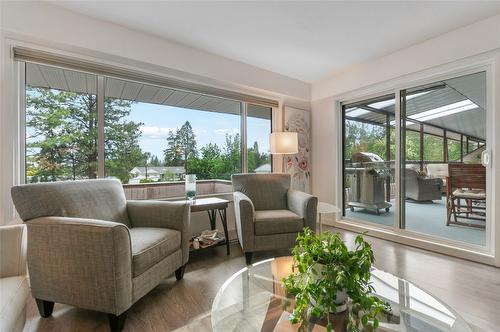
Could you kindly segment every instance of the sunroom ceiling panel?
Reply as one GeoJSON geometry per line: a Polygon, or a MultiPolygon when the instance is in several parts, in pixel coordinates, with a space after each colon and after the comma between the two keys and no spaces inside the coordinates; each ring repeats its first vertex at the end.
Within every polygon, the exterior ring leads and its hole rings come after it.
{"type": "Polygon", "coordinates": [[[148,85],[143,85],[143,86],[138,95],[136,99],[136,101],[143,102],[147,102],[151,103],[151,102],[160,89],[159,87],[148,85]]]}
{"type": "Polygon", "coordinates": [[[224,100],[218,107],[218,108],[220,111],[221,112],[240,115],[240,102],[235,101],[231,100],[224,100]]]}
{"type": "Polygon", "coordinates": [[[462,94],[477,105],[486,110],[486,74],[484,71],[478,73],[472,74],[451,79],[444,82],[449,86],[462,94]]]}
{"type": "Polygon", "coordinates": [[[187,107],[189,106],[195,101],[201,97],[201,95],[197,94],[189,93],[185,95],[184,98],[179,101],[176,105],[178,107],[187,107]]]}
{"type": "Polygon", "coordinates": [[[94,75],[90,74],[86,74],[85,80],[86,84],[86,91],[90,94],[97,94],[97,77],[94,75]]]}
{"type": "Polygon", "coordinates": [[[87,74],[80,72],[65,70],[63,73],[65,76],[70,91],[78,91],[78,92],[82,91],[88,92],[87,90],[87,86],[86,82],[87,74]]]}
{"type": "MultiPolygon", "coordinates": [[[[53,67],[45,66],[40,66],[41,72],[47,83],[49,88],[66,91],[70,91],[68,84],[67,84],[65,76],[62,69],[53,67]]],[[[82,90],[78,92],[83,92],[82,90]]]]}
{"type": "Polygon", "coordinates": [[[105,82],[105,97],[108,98],[121,98],[122,92],[125,86],[125,82],[122,80],[120,80],[112,78],[108,78],[105,82]]]}
{"type": "Polygon", "coordinates": [[[151,99],[151,103],[159,104],[163,104],[169,96],[173,94],[174,92],[174,90],[165,88],[160,88],[160,89],[151,99]]]}
{"type": "Polygon", "coordinates": [[[137,98],[139,93],[144,85],[144,84],[128,81],[126,81],[125,86],[120,97],[122,99],[124,99],[132,101],[136,101],[137,98]]]}
{"type": "Polygon", "coordinates": [[[28,86],[35,87],[44,87],[48,86],[48,84],[42,74],[40,70],[38,65],[30,63],[26,63],[26,83],[28,86]]]}
{"type": "Polygon", "coordinates": [[[162,103],[165,105],[176,106],[179,101],[183,99],[186,95],[188,93],[181,91],[175,91],[162,103]]]}
{"type": "Polygon", "coordinates": [[[249,106],[248,104],[248,116],[251,117],[270,120],[271,118],[271,109],[268,107],[257,105],[250,104],[249,106]]]}
{"type": "Polygon", "coordinates": [[[212,110],[216,111],[218,110],[218,106],[223,103],[224,99],[213,97],[215,98],[211,98],[211,100],[203,107],[208,110],[212,110]]]}
{"type": "MultiPolygon", "coordinates": [[[[240,114],[240,101],[177,90],[109,77],[104,80],[104,93],[106,98],[112,98],[128,100],[134,102],[141,102],[193,109],[216,112],[235,114],[240,114]]],[[[28,86],[53,89],[78,93],[84,93],[97,94],[97,76],[81,72],[32,63],[26,63],[26,82],[28,86]]],[[[253,105],[255,111],[251,116],[265,119],[269,119],[269,108],[253,105]]]]}
{"type": "Polygon", "coordinates": [[[202,95],[202,96],[191,104],[191,107],[196,108],[200,108],[205,109],[207,105],[212,99],[212,97],[202,95]]]}
{"type": "Polygon", "coordinates": [[[478,138],[485,140],[486,138],[486,111],[480,108],[474,109],[439,118],[428,121],[428,123],[432,124],[460,133],[478,138]]]}

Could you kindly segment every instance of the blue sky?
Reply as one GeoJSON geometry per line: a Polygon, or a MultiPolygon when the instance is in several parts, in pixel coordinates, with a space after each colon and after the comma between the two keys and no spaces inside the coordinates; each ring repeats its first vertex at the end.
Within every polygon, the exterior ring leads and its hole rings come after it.
{"type": "MultiPolygon", "coordinates": [[[[210,143],[215,143],[221,147],[225,144],[225,134],[235,134],[240,132],[240,117],[237,115],[203,111],[152,104],[142,103],[134,103],[130,114],[126,119],[136,122],[142,122],[141,130],[143,134],[139,142],[142,149],[155,155],[162,159],[164,150],[166,146],[166,139],[169,130],[173,130],[182,126],[187,121],[189,121],[196,136],[198,149],[210,143]]],[[[257,140],[260,152],[268,152],[269,146],[270,120],[249,117],[247,120],[248,130],[248,136],[247,143],[250,147],[257,140]]]]}

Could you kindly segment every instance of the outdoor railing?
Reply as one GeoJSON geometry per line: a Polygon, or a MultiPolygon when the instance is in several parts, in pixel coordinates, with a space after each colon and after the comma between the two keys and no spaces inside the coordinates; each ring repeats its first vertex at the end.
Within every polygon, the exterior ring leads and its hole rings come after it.
{"type": "MultiPolygon", "coordinates": [[[[126,198],[130,200],[164,200],[176,198],[181,198],[185,197],[185,185],[184,181],[176,181],[174,182],[140,183],[138,184],[124,184],[123,186],[126,198]]],[[[197,196],[202,196],[219,194],[230,193],[232,192],[232,186],[231,181],[225,180],[214,179],[212,180],[198,180],[196,184],[197,196]]]]}

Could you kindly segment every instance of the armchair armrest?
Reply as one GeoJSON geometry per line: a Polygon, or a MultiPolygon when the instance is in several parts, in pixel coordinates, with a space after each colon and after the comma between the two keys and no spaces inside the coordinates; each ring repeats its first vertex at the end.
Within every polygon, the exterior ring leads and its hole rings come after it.
{"type": "Polygon", "coordinates": [[[253,249],[254,225],[254,221],[255,209],[253,204],[250,198],[241,192],[235,191],[233,194],[235,213],[236,229],[240,243],[244,252],[249,251],[253,249]]]}
{"type": "Polygon", "coordinates": [[[318,201],[317,197],[315,197],[307,193],[295,190],[289,190],[287,193],[288,209],[295,213],[304,219],[304,227],[309,227],[312,231],[316,231],[317,205],[318,201]]]}
{"type": "Polygon", "coordinates": [[[68,303],[78,307],[119,315],[127,309],[132,303],[132,262],[130,236],[128,228],[123,224],[119,223],[90,219],[62,217],[42,217],[26,221],[28,232],[28,264],[33,297],[44,300],[61,303],[68,303]]]}
{"type": "Polygon", "coordinates": [[[17,224],[15,225],[4,226],[0,227],[0,278],[26,275],[26,228],[24,224],[17,224]]]}
{"type": "Polygon", "coordinates": [[[190,206],[184,202],[173,202],[146,200],[137,201],[129,200],[127,203],[127,208],[132,227],[149,227],[168,228],[180,231],[181,233],[181,245],[183,256],[183,264],[187,263],[189,256],[189,241],[191,237],[190,226],[190,206]]]}

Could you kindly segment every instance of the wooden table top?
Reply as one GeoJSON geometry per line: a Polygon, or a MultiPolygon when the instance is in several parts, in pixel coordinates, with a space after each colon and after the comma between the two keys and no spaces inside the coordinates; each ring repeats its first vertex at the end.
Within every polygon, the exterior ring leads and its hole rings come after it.
{"type": "Polygon", "coordinates": [[[191,212],[206,211],[206,210],[219,209],[223,209],[228,207],[229,201],[227,200],[215,197],[209,197],[207,198],[199,198],[195,199],[191,205],[191,212]]]}

